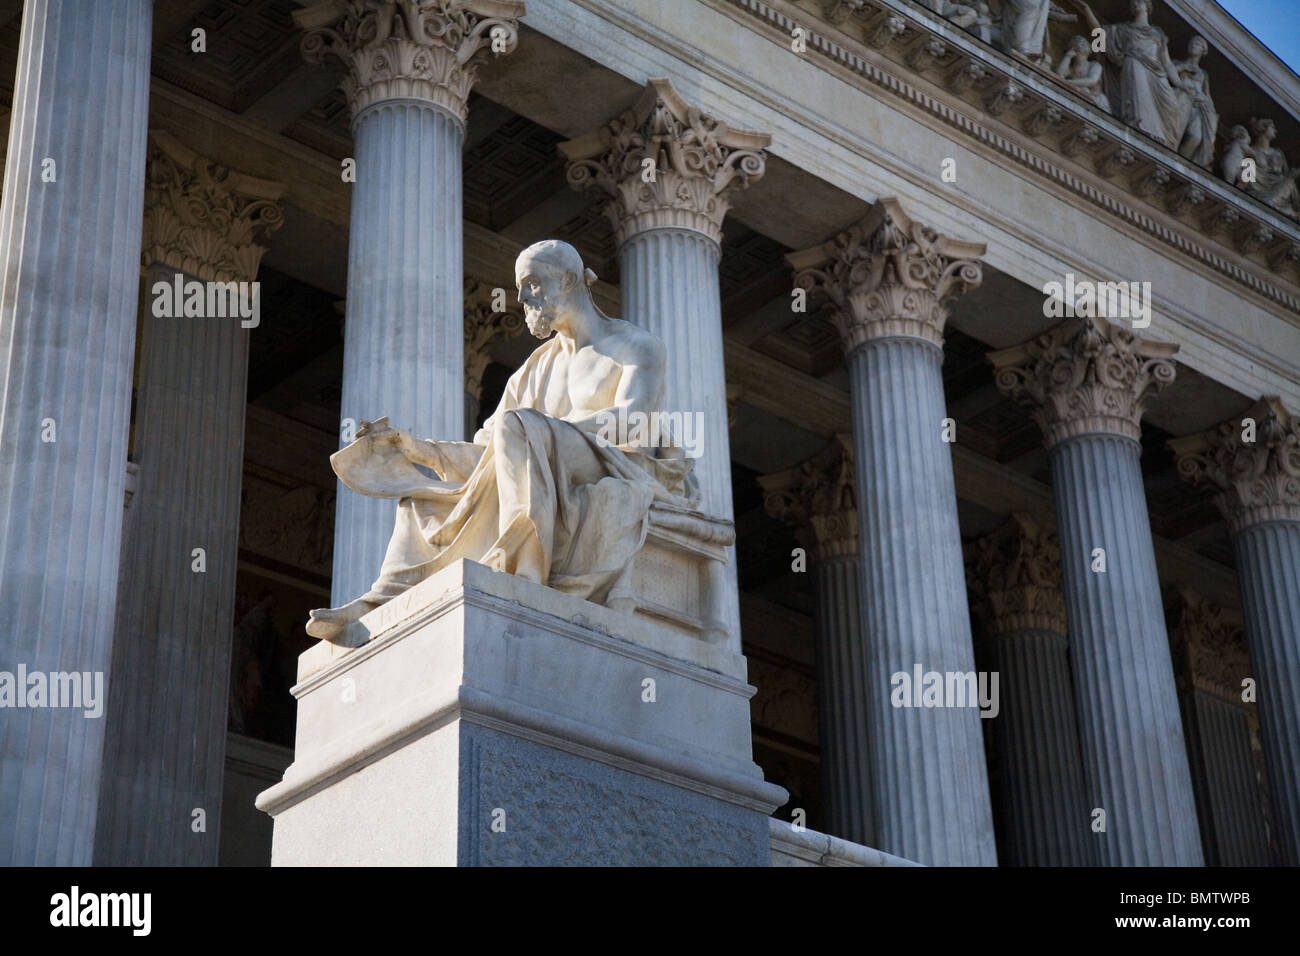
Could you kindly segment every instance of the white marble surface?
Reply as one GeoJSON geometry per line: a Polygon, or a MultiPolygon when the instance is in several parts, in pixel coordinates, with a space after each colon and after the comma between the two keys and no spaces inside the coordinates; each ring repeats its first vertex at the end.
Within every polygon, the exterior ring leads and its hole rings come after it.
{"type": "Polygon", "coordinates": [[[365,863],[425,864],[695,862],[766,864],[770,856],[766,816],[788,797],[783,789],[764,782],[751,756],[749,699],[754,689],[743,680],[743,657],[471,562],[461,561],[352,626],[369,630],[373,639],[357,649],[322,643],[300,659],[296,755],[282,782],[259,796],[258,807],[277,818],[273,856],[275,865],[365,863]],[[506,813],[505,839],[490,829],[490,812],[500,806],[506,813]],[[576,812],[599,840],[563,830],[576,812]],[[689,840],[670,828],[686,821],[696,833],[689,840]]]}

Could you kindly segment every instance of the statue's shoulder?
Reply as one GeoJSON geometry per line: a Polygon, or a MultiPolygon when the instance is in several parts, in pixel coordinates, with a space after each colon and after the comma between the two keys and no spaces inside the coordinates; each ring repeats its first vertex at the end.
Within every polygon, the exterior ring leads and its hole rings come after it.
{"type": "Polygon", "coordinates": [[[618,359],[626,364],[655,365],[663,365],[666,355],[666,349],[662,340],[652,332],[623,319],[608,319],[610,336],[607,342],[618,359]]]}

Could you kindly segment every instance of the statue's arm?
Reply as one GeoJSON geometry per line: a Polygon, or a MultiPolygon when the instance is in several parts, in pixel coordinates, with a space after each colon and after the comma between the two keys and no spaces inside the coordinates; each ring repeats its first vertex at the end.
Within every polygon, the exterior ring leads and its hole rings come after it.
{"type": "Polygon", "coordinates": [[[1048,16],[1050,20],[1070,23],[1077,22],[1078,17],[1074,14],[1068,12],[1060,7],[1055,3],[1049,3],[1048,16]]]}
{"type": "Polygon", "coordinates": [[[1094,12],[1088,4],[1082,0],[1066,0],[1077,12],[1084,20],[1090,32],[1094,30],[1103,29],[1094,12]]]}
{"type": "Polygon", "coordinates": [[[1170,85],[1175,89],[1181,89],[1191,92],[1197,92],[1200,88],[1194,80],[1184,78],[1180,73],[1177,66],[1173,61],[1169,53],[1167,37],[1160,31],[1159,56],[1163,70],[1170,85]]]}

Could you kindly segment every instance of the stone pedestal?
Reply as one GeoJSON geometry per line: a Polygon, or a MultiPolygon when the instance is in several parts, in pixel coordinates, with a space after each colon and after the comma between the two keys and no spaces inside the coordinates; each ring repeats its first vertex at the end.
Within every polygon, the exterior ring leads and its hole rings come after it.
{"type": "Polygon", "coordinates": [[[769,814],[788,797],[782,788],[764,782],[751,754],[749,700],[755,689],[746,683],[744,658],[721,647],[466,561],[453,565],[349,627],[344,637],[355,648],[322,643],[300,657],[296,757],[281,783],[260,795],[257,806],[275,817],[273,865],[767,865],[770,861],[769,814]]]}

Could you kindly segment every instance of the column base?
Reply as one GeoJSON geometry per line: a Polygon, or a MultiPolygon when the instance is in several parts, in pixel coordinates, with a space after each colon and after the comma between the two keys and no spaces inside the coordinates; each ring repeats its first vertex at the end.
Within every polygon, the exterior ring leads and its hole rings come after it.
{"type": "Polygon", "coordinates": [[[256,805],[274,818],[272,865],[769,865],[771,858],[768,815],[788,798],[783,788],[766,783],[751,756],[749,698],[743,656],[636,616],[601,607],[467,561],[448,568],[349,627],[356,648],[322,643],[299,658],[296,755],[282,782],[261,794],[256,805]]]}

